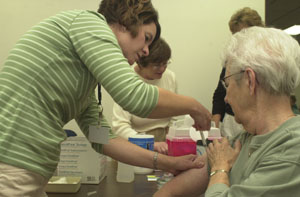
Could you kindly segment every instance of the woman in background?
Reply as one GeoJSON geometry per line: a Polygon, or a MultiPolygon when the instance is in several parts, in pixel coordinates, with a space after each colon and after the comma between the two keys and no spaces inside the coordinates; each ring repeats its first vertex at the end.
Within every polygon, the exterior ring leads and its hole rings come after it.
{"type": "MultiPolygon", "coordinates": [[[[168,147],[165,141],[168,130],[172,123],[172,118],[155,119],[141,118],[130,113],[122,109],[119,105],[115,103],[113,107],[112,126],[112,132],[121,137],[127,140],[129,136],[135,135],[140,133],[154,135],[154,150],[160,153],[167,154],[168,152],[168,147]]],[[[136,73],[140,76],[142,80],[149,84],[177,93],[177,85],[175,75],[171,70],[167,69],[168,64],[171,57],[171,50],[169,46],[166,41],[161,38],[151,45],[149,52],[149,55],[141,58],[133,68],[136,73]]]]}
{"type": "Polygon", "coordinates": [[[79,10],[68,11],[62,12],[43,21],[35,26],[22,36],[10,53],[0,73],[0,175],[0,196],[41,196],[45,186],[55,170],[59,160],[60,150],[60,143],[66,139],[66,134],[62,127],[69,121],[75,118],[82,131],[92,142],[92,146],[97,152],[105,154],[124,163],[151,168],[157,168],[174,173],[191,168],[200,166],[195,156],[179,157],[173,158],[148,151],[117,137],[112,134],[103,114],[99,115],[97,103],[94,92],[97,82],[101,84],[118,104],[130,112],[141,117],[160,118],[183,114],[190,114],[195,120],[197,129],[204,130],[209,129],[210,113],[195,99],[176,94],[160,88],[146,84],[135,74],[130,65],[149,54],[149,45],[160,37],[160,29],[157,13],[149,0],[102,0],[98,12],[79,10]],[[97,128],[100,122],[101,129],[97,128]],[[96,135],[102,137],[92,138],[96,135]]]}

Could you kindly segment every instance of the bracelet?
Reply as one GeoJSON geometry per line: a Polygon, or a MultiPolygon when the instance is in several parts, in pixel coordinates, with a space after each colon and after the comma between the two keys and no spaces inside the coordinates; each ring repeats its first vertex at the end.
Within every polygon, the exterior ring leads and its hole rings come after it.
{"type": "Polygon", "coordinates": [[[229,177],[229,175],[228,171],[221,169],[217,170],[216,170],[210,173],[210,177],[211,177],[217,173],[221,172],[224,173],[226,173],[229,177]]]}
{"type": "Polygon", "coordinates": [[[153,162],[153,167],[156,171],[157,169],[157,162],[158,152],[156,152],[154,153],[153,162]]]}

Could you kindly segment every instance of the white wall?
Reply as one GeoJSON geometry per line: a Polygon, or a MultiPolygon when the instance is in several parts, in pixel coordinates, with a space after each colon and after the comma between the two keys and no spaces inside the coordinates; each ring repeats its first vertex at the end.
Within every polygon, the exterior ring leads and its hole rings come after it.
{"type": "Polygon", "coordinates": [[[247,6],[257,10],[264,19],[264,0],[185,0],[187,1],[177,0],[168,1],[164,0],[152,0],[158,10],[160,15],[160,21],[162,28],[162,37],[165,37],[172,47],[172,51],[173,63],[170,67],[177,75],[179,83],[179,89],[180,93],[194,97],[210,110],[212,106],[212,94],[217,84],[221,69],[220,54],[224,45],[231,34],[228,26],[228,22],[232,14],[238,9],[247,6]]]}
{"type": "MultiPolygon", "coordinates": [[[[211,111],[213,92],[216,86],[221,69],[220,60],[220,54],[224,45],[230,36],[230,32],[228,26],[228,21],[230,17],[236,10],[246,6],[256,9],[263,18],[265,17],[265,1],[261,0],[159,0],[152,0],[154,5],[159,13],[162,30],[162,35],[170,45],[172,49],[172,57],[173,63],[168,67],[176,73],[179,85],[179,93],[194,97],[211,111]]],[[[100,0],[7,0],[0,0],[1,5],[0,10],[1,15],[0,20],[0,70],[9,51],[22,34],[26,32],[29,28],[41,20],[62,10],[75,9],[82,9],[97,10],[100,0]]],[[[112,101],[109,95],[104,91],[103,98],[104,111],[109,121],[111,120],[111,115],[112,101]]]]}

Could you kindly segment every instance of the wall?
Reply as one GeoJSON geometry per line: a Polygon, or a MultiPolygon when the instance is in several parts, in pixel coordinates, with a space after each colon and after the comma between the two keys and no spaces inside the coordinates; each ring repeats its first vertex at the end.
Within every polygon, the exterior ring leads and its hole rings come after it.
{"type": "MultiPolygon", "coordinates": [[[[228,21],[231,15],[238,9],[247,6],[257,10],[264,19],[265,13],[265,2],[261,0],[184,0],[152,0],[154,5],[160,14],[160,21],[162,28],[162,35],[170,45],[172,49],[172,57],[173,63],[168,67],[176,73],[179,85],[179,93],[194,97],[211,111],[212,103],[212,96],[218,80],[221,69],[220,55],[224,45],[231,34],[228,27],[228,21]]],[[[96,10],[100,1],[98,0],[60,0],[0,0],[1,5],[0,10],[1,15],[0,20],[1,29],[0,34],[0,69],[9,51],[22,34],[26,32],[29,28],[41,20],[62,10],[73,9],[85,9],[96,10]]],[[[104,91],[103,98],[104,111],[109,121],[111,120],[111,115],[112,101],[109,95],[104,91]]]]}
{"type": "MultiPolygon", "coordinates": [[[[277,27],[275,28],[285,29],[296,24],[300,26],[300,1],[298,0],[288,0],[290,1],[282,0],[266,0],[265,3],[265,13],[266,23],[268,26],[277,27]]],[[[298,85],[298,86],[294,91],[294,93],[296,97],[297,102],[296,103],[299,108],[300,104],[300,85],[298,85]]],[[[293,36],[300,44],[300,34],[293,36]]]]}

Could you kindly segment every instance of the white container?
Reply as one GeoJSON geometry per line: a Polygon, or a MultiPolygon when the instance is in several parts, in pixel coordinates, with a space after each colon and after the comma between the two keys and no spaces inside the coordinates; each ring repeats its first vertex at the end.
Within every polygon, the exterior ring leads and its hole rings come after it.
{"type": "MultiPolygon", "coordinates": [[[[145,149],[153,151],[154,147],[154,135],[138,134],[137,135],[133,135],[128,138],[128,141],[141,147],[145,149]]],[[[134,173],[137,174],[149,174],[153,172],[153,169],[141,167],[135,166],[134,169],[134,173]]]]}
{"type": "Polygon", "coordinates": [[[134,173],[137,174],[149,174],[153,172],[153,169],[147,168],[142,167],[134,166],[134,173]]]}
{"type": "Polygon", "coordinates": [[[116,178],[117,182],[129,183],[133,181],[134,181],[134,169],[132,165],[129,165],[118,161],[117,175],[116,178]]]}

